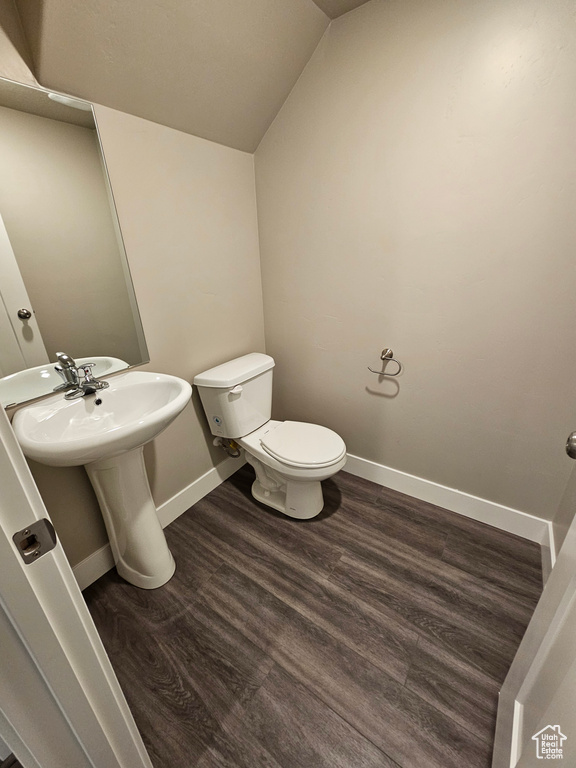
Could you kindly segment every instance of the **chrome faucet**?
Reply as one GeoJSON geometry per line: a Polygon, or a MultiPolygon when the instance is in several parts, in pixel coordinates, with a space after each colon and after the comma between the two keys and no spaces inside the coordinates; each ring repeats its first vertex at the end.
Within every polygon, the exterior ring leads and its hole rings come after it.
{"type": "Polygon", "coordinates": [[[56,356],[60,364],[55,366],[55,370],[63,379],[63,383],[54,388],[54,391],[66,391],[65,399],[70,400],[96,393],[98,391],[109,387],[109,383],[98,379],[93,376],[91,370],[95,365],[95,363],[87,363],[83,365],[77,366],[75,360],[65,353],[59,351],[56,356]]]}
{"type": "Polygon", "coordinates": [[[63,352],[57,352],[56,356],[59,362],[55,367],[55,370],[63,380],[63,383],[54,387],[53,391],[64,391],[78,388],[79,384],[79,375],[75,360],[65,353],[63,352]]]}
{"type": "Polygon", "coordinates": [[[107,381],[100,380],[94,377],[91,370],[95,365],[95,363],[87,363],[78,367],[79,380],[76,388],[67,392],[64,397],[68,400],[80,398],[97,392],[110,386],[107,381]]]}

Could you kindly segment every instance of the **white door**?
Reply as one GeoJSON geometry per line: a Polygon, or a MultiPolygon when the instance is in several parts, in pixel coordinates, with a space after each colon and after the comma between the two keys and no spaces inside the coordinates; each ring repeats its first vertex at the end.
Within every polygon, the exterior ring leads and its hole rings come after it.
{"type": "Polygon", "coordinates": [[[26,768],[152,768],[150,760],[60,543],[35,558],[39,538],[28,534],[33,525],[48,515],[4,411],[0,410],[0,738],[26,768]],[[22,544],[16,545],[13,534],[23,534],[22,544]],[[30,562],[26,563],[20,552],[25,549],[30,562]]]}
{"type": "MultiPolygon", "coordinates": [[[[554,760],[557,765],[576,766],[576,516],[574,516],[559,554],[503,686],[500,695],[493,762],[493,768],[530,768],[543,765],[543,760],[554,760]]],[[[576,484],[576,471],[574,469],[568,485],[568,497],[574,498],[573,490],[576,484]]]]}
{"type": "Polygon", "coordinates": [[[49,359],[40,332],[10,241],[5,225],[0,215],[0,375],[4,376],[31,367],[48,363],[49,359]]]}
{"type": "Polygon", "coordinates": [[[0,378],[27,368],[24,357],[15,337],[8,313],[3,302],[1,291],[0,294],[0,378]]]}

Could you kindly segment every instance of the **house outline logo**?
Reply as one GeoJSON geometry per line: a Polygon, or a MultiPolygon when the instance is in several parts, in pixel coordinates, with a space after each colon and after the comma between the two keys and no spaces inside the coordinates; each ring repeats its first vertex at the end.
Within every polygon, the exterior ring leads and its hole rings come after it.
{"type": "Polygon", "coordinates": [[[563,759],[563,744],[567,737],[561,731],[559,725],[547,725],[531,738],[536,741],[536,755],[538,759],[563,759]]]}

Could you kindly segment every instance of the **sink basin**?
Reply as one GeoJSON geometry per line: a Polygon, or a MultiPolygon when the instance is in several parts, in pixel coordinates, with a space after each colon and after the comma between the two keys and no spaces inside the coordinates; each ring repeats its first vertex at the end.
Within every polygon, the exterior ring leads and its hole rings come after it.
{"type": "Polygon", "coordinates": [[[61,393],[21,409],[14,415],[13,426],[18,440],[26,456],[41,463],[56,466],[82,465],[105,458],[110,458],[149,442],[175,419],[191,398],[191,385],[178,377],[139,371],[131,371],[111,378],[109,387],[98,394],[67,401],[61,393]]]}
{"type": "Polygon", "coordinates": [[[99,502],[108,534],[118,573],[129,582],[141,588],[154,589],[166,583],[174,573],[175,565],[159,521],[149,486],[143,458],[143,447],[169,425],[183,409],[190,399],[192,390],[188,382],[173,376],[140,371],[129,371],[110,379],[108,388],[75,400],[65,400],[63,392],[24,407],[14,415],[13,428],[26,457],[51,466],[84,465],[99,502]]]}
{"type": "MultiPolygon", "coordinates": [[[[37,366],[11,374],[0,379],[0,405],[4,407],[36,398],[48,394],[57,386],[62,384],[62,380],[55,370],[56,363],[50,363],[45,365],[37,366]]],[[[96,378],[103,377],[108,374],[128,368],[128,363],[118,358],[103,356],[94,356],[75,359],[78,366],[91,362],[95,363],[92,373],[96,378]]]]}

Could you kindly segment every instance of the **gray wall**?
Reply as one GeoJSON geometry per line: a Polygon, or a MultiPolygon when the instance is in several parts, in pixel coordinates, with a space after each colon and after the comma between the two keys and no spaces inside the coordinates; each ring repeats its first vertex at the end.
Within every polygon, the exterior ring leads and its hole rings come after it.
{"type": "Polygon", "coordinates": [[[276,358],[276,416],[321,422],[341,433],[351,454],[548,519],[553,516],[571,468],[562,450],[567,434],[575,425],[574,295],[576,291],[575,231],[576,37],[572,4],[563,0],[478,0],[463,4],[447,0],[375,0],[334,21],[255,154],[267,351],[276,358]],[[397,381],[380,382],[365,367],[378,365],[380,350],[389,345],[406,368],[397,381]]]}

